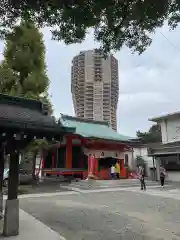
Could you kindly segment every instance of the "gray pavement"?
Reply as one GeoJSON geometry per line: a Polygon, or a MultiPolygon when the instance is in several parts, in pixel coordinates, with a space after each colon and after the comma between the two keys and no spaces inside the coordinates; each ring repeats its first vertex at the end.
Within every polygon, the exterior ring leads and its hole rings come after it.
{"type": "Polygon", "coordinates": [[[157,189],[149,188],[145,193],[135,188],[127,188],[121,190],[108,192],[91,193],[93,192],[79,193],[76,192],[68,195],[59,195],[38,197],[24,198],[20,199],[20,206],[22,209],[53,230],[63,236],[68,240],[120,240],[158,240],[162,239],[167,240],[180,240],[180,216],[179,212],[180,208],[180,189],[173,189],[174,193],[168,188],[163,189],[155,188],[157,189]],[[179,200],[175,199],[179,193],[179,200]]]}
{"type": "Polygon", "coordinates": [[[49,240],[66,240],[65,238],[61,236],[50,228],[45,225],[41,222],[37,220],[31,215],[27,213],[22,210],[20,210],[20,235],[13,237],[5,237],[1,236],[0,239],[3,240],[7,239],[12,240],[34,240],[38,239],[49,240]]]}
{"type": "MultiPolygon", "coordinates": [[[[119,180],[100,180],[102,181],[96,180],[98,181],[92,180],[86,180],[75,182],[73,182],[69,184],[61,185],[61,188],[75,191],[80,192],[86,192],[90,190],[91,192],[92,190],[95,192],[99,190],[103,191],[104,190],[112,189],[125,188],[123,189],[135,188],[139,189],[140,187],[140,183],[139,179],[123,179],[119,180]]],[[[145,180],[147,188],[148,189],[155,188],[159,188],[160,186],[160,182],[158,181],[145,180]]],[[[180,189],[180,183],[176,183],[168,182],[166,180],[165,185],[166,189],[180,189]]]]}
{"type": "MultiPolygon", "coordinates": [[[[123,179],[119,180],[84,180],[76,182],[73,182],[68,185],[64,185],[67,186],[68,186],[72,188],[78,188],[81,190],[98,189],[113,188],[117,188],[138,187],[140,186],[140,182],[139,179],[123,179]]],[[[147,179],[146,184],[148,186],[159,186],[159,182],[153,181],[148,181],[147,179]]]]}

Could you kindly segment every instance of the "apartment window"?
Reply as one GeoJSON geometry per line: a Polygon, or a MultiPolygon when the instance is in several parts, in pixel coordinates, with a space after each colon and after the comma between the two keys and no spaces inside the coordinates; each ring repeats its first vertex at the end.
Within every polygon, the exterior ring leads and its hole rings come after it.
{"type": "Polygon", "coordinates": [[[99,72],[95,72],[94,75],[96,77],[102,77],[102,76],[99,72]]]}
{"type": "Polygon", "coordinates": [[[102,62],[102,60],[100,56],[94,56],[94,64],[101,64],[102,62]]]}
{"type": "Polygon", "coordinates": [[[99,73],[102,69],[96,65],[94,69],[94,71],[99,71],[99,73]]]}
{"type": "Polygon", "coordinates": [[[79,60],[83,61],[85,57],[85,55],[80,55],[78,56],[78,60],[79,60]]]}
{"type": "Polygon", "coordinates": [[[98,68],[101,70],[102,70],[102,65],[99,61],[95,63],[95,69],[98,68]]]}
{"type": "Polygon", "coordinates": [[[108,90],[105,91],[104,89],[103,93],[105,94],[109,94],[111,92],[108,90]]]}
{"type": "Polygon", "coordinates": [[[84,72],[79,72],[78,75],[80,80],[83,80],[84,78],[84,72]]]}
{"type": "Polygon", "coordinates": [[[85,63],[79,63],[79,67],[82,67],[80,68],[84,67],[85,63]]]}
{"type": "Polygon", "coordinates": [[[86,104],[86,108],[89,109],[91,109],[93,106],[93,104],[86,104]]]}
{"type": "Polygon", "coordinates": [[[76,71],[77,66],[78,68],[78,63],[75,63],[73,64],[76,71]]]}
{"type": "Polygon", "coordinates": [[[86,91],[85,95],[86,93],[86,99],[91,99],[89,100],[93,99],[93,93],[87,93],[86,91]]]}

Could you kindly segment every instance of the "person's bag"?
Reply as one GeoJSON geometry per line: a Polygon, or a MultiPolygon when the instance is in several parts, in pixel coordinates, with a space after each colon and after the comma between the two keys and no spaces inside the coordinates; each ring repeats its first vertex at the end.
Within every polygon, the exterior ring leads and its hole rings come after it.
{"type": "Polygon", "coordinates": [[[160,175],[160,177],[165,177],[165,173],[163,172],[161,172],[160,175]]]}

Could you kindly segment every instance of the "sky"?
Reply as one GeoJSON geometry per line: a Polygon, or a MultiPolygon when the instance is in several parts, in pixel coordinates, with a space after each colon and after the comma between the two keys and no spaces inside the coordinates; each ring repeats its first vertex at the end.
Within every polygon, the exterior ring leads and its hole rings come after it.
{"type": "MultiPolygon", "coordinates": [[[[170,32],[166,25],[162,28],[157,30],[153,37],[153,42],[149,48],[141,55],[131,53],[129,49],[125,47],[114,54],[119,63],[119,88],[120,86],[119,100],[117,112],[117,120],[118,132],[135,138],[137,129],[138,130],[147,132],[152,123],[147,119],[167,113],[180,110],[180,27],[170,32]]],[[[73,57],[81,51],[96,48],[100,45],[94,42],[92,32],[88,33],[86,40],[81,44],[74,44],[66,46],[63,42],[58,42],[51,39],[51,33],[48,28],[43,30],[46,49],[46,60],[48,75],[51,83],[49,91],[54,108],[54,116],[59,117],[61,113],[70,115],[74,115],[74,112],[71,95],[71,62],[73,57]]],[[[3,42],[0,42],[0,53],[3,52],[3,42]]],[[[2,59],[2,54],[1,53],[0,59],[2,59]]]]}

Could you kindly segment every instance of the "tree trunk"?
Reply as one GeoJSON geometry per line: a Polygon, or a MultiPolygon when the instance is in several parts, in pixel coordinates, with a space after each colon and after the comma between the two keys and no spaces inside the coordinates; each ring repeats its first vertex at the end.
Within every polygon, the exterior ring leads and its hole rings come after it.
{"type": "Polygon", "coordinates": [[[40,156],[40,161],[38,169],[38,177],[41,169],[43,155],[42,153],[40,156]]]}
{"type": "Polygon", "coordinates": [[[36,169],[36,154],[34,154],[32,165],[32,179],[35,180],[36,176],[35,167],[36,169]]]}

